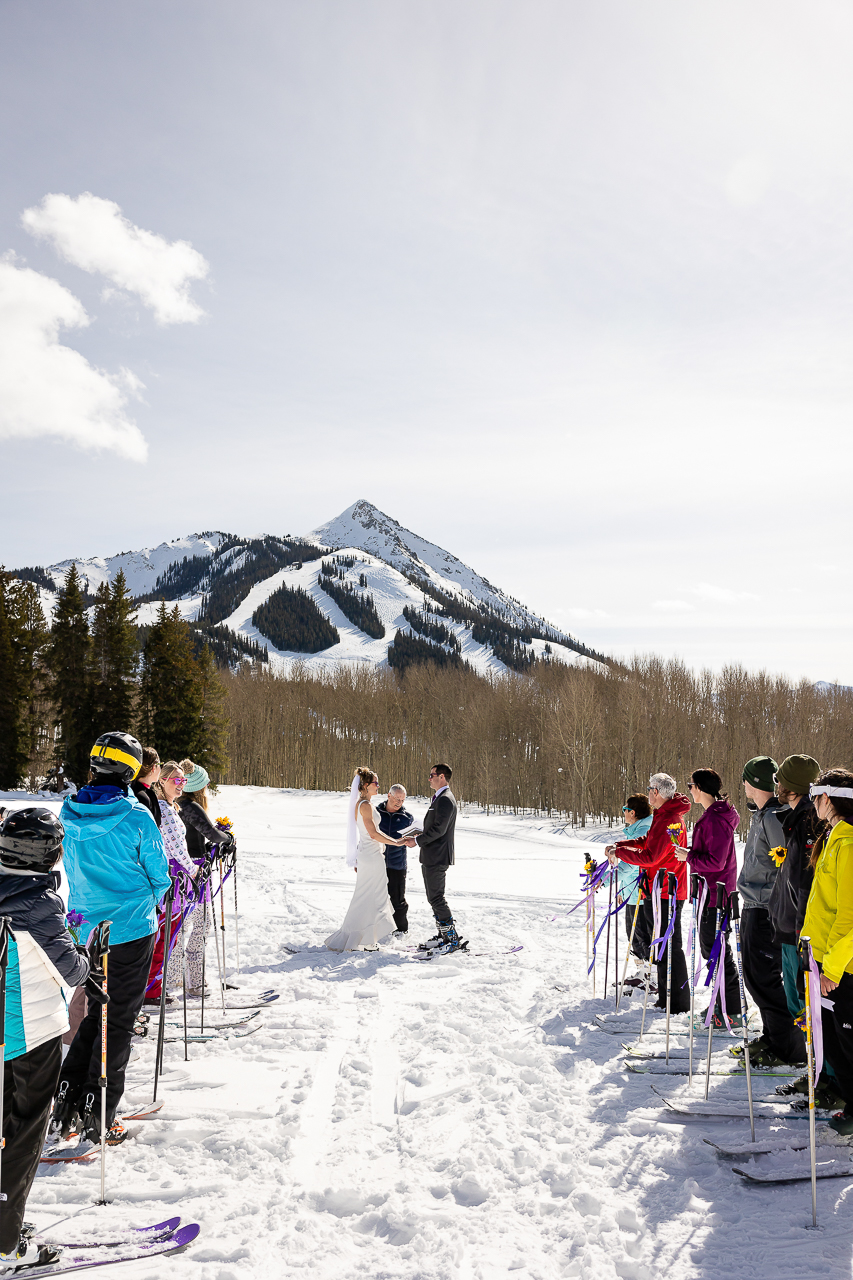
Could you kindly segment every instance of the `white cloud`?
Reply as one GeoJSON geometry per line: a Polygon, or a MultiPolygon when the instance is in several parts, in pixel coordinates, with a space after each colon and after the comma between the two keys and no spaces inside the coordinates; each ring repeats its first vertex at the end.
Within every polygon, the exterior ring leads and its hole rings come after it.
{"type": "Polygon", "coordinates": [[[755,601],[760,598],[756,594],[745,591],[738,591],[704,582],[689,588],[692,594],[702,599],[717,603],[735,603],[743,601],[755,601]]]}
{"type": "Polygon", "coordinates": [[[93,367],[80,353],[58,342],[60,328],[80,328],[90,323],[81,302],[58,282],[31,269],[0,260],[0,438],[60,436],[85,449],[110,449],[133,461],[145,461],[148,447],[138,427],[125,415],[127,393],[136,394],[142,385],[127,369],[115,378],[93,367]]]}
{"type": "Polygon", "coordinates": [[[152,310],[157,321],[164,324],[198,321],[205,313],[189,295],[189,282],[206,277],[210,265],[188,241],[169,242],[161,236],[137,227],[124,217],[118,204],[87,192],[75,198],[62,194],[47,194],[39,205],[25,210],[21,219],[23,227],[34,236],[49,241],[61,257],[88,272],[102,274],[120,288],[135,294],[152,310]]]}
{"type": "Polygon", "coordinates": [[[653,602],[651,607],[656,610],[664,613],[673,614],[693,612],[693,606],[686,602],[681,600],[669,599],[661,599],[653,602]]]}

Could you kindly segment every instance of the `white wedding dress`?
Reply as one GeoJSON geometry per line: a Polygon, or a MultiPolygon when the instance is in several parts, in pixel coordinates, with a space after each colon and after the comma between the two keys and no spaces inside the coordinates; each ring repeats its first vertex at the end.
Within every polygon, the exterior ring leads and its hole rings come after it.
{"type": "Polygon", "coordinates": [[[331,950],[340,952],[377,947],[379,939],[391,933],[395,927],[388,891],[384,845],[370,838],[363,821],[359,804],[356,820],[358,836],[356,885],[352,899],[341,928],[325,940],[325,946],[331,950]]]}

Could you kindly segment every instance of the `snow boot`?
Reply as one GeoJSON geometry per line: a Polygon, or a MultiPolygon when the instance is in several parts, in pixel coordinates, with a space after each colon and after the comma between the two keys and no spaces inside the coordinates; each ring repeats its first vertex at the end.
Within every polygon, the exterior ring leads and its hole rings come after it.
{"type": "Polygon", "coordinates": [[[61,1082],[53,1105],[53,1109],[49,1124],[49,1133],[59,1133],[63,1140],[80,1131],[79,1099],[73,1102],[69,1100],[68,1094],[69,1082],[66,1080],[61,1082]]]}
{"type": "Polygon", "coordinates": [[[19,1271],[36,1272],[39,1268],[52,1266],[60,1259],[61,1249],[49,1244],[35,1242],[27,1235],[22,1235],[18,1247],[14,1252],[7,1254],[0,1253],[0,1275],[17,1273],[19,1271]]]}

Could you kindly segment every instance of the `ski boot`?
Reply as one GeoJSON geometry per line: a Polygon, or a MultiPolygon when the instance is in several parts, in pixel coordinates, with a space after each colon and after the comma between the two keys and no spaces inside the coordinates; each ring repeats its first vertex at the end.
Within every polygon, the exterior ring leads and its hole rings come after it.
{"type": "Polygon", "coordinates": [[[69,1082],[66,1080],[61,1082],[53,1105],[53,1109],[49,1124],[49,1132],[53,1134],[57,1133],[64,1140],[77,1133],[80,1127],[79,1100],[72,1102],[68,1097],[69,1082]]]}
{"type": "Polygon", "coordinates": [[[467,949],[468,943],[460,939],[452,920],[446,923],[439,921],[439,929],[441,936],[441,943],[435,950],[437,954],[449,954],[455,951],[467,949]]]}
{"type": "MultiPolygon", "coordinates": [[[[93,1093],[89,1093],[86,1098],[82,1126],[82,1137],[96,1145],[100,1145],[101,1139],[100,1098],[93,1093]]],[[[105,1143],[108,1147],[119,1145],[132,1136],[117,1117],[107,1128],[105,1143]]]]}
{"type": "Polygon", "coordinates": [[[16,1273],[20,1270],[35,1271],[39,1268],[52,1266],[60,1259],[61,1249],[55,1246],[34,1241],[29,1235],[23,1234],[16,1250],[8,1254],[0,1254],[0,1275],[16,1273]]]}
{"type": "Polygon", "coordinates": [[[839,1134],[845,1137],[850,1137],[853,1133],[853,1114],[850,1114],[845,1111],[839,1111],[829,1121],[829,1127],[839,1134]]]}

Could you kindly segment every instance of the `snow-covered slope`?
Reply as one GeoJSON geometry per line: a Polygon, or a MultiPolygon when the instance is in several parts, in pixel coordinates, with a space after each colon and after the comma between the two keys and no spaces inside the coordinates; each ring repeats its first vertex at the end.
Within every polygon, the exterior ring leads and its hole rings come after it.
{"type": "Polygon", "coordinates": [[[210,556],[224,540],[224,533],[208,532],[201,534],[192,534],[163,543],[154,548],[124,552],[106,558],[94,557],[86,559],[72,558],[47,567],[47,572],[60,587],[71,565],[75,563],[85,587],[93,595],[103,582],[112,583],[120,570],[124,571],[129,590],[135,598],[153,590],[159,576],[172,564],[185,558],[210,556]]]}

